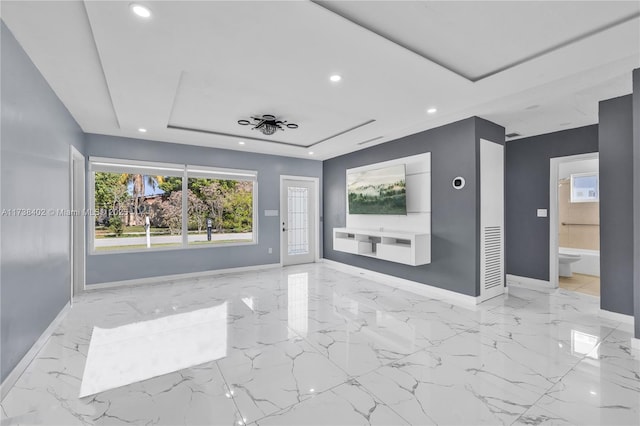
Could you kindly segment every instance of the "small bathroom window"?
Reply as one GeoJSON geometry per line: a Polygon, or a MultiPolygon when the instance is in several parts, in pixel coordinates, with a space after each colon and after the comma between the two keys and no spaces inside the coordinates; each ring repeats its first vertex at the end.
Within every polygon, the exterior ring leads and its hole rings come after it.
{"type": "Polygon", "coordinates": [[[599,176],[597,172],[595,173],[589,173],[571,174],[571,203],[595,202],[599,202],[599,176]]]}

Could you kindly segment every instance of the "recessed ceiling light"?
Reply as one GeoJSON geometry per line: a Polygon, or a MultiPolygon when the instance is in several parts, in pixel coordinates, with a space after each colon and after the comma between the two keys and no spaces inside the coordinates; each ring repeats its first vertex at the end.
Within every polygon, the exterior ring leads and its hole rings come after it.
{"type": "Polygon", "coordinates": [[[429,114],[433,114],[437,112],[437,109],[433,107],[428,109],[427,108],[427,113],[429,114]]]}
{"type": "Polygon", "coordinates": [[[147,129],[145,128],[138,128],[138,131],[142,133],[146,133],[147,131],[147,129]]]}
{"type": "Polygon", "coordinates": [[[314,155],[314,152],[313,151],[309,151],[308,154],[310,155],[314,155]]]}
{"type": "Polygon", "coordinates": [[[149,8],[140,4],[132,3],[130,6],[132,12],[138,16],[144,18],[148,18],[151,16],[151,12],[149,8]]]}
{"type": "Polygon", "coordinates": [[[238,144],[241,145],[245,145],[245,142],[243,141],[239,141],[238,144]]]}
{"type": "Polygon", "coordinates": [[[340,75],[336,74],[330,76],[330,81],[333,82],[338,82],[343,78],[340,75]]]}

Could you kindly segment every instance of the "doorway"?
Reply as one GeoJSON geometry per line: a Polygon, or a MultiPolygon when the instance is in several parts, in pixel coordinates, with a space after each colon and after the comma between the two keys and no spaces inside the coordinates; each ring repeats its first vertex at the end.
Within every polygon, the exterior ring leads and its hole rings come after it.
{"type": "Polygon", "coordinates": [[[71,300],[85,289],[85,214],[85,157],[71,145],[70,150],[70,209],[72,213],[70,216],[70,244],[71,300]]]}
{"type": "Polygon", "coordinates": [[[319,178],[288,176],[280,176],[280,196],[281,262],[283,266],[314,262],[318,260],[319,247],[318,192],[319,178]]]}
{"type": "Polygon", "coordinates": [[[591,153],[555,158],[551,159],[550,168],[550,282],[553,287],[600,297],[599,189],[599,153],[591,153]]]}

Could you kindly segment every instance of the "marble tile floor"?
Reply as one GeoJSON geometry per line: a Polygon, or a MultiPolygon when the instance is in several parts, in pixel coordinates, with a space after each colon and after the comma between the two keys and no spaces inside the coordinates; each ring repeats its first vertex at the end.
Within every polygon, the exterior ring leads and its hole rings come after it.
{"type": "Polygon", "coordinates": [[[68,315],[1,404],[2,425],[325,425],[640,425],[640,353],[630,347],[631,326],[599,317],[596,298],[561,289],[545,292],[509,286],[509,293],[476,306],[465,306],[413,294],[321,263],[90,292],[78,297],[68,315]],[[147,366],[125,359],[110,363],[108,355],[87,361],[87,354],[121,337],[120,343],[132,338],[131,330],[153,325],[154,333],[146,347],[141,337],[135,338],[135,351],[146,352],[147,366]],[[206,346],[210,360],[203,360],[201,351],[169,351],[166,338],[158,347],[164,326],[171,340],[206,346]],[[101,374],[85,374],[85,365],[100,363],[118,377],[118,387],[108,389],[108,382],[97,383],[101,374]],[[108,339],[90,350],[93,329],[109,330],[108,339]],[[105,390],[80,398],[80,387],[105,390]],[[141,380],[140,369],[165,373],[141,380]],[[193,320],[214,311],[203,321],[193,320]]]}
{"type": "Polygon", "coordinates": [[[559,277],[559,287],[566,290],[574,291],[594,296],[600,297],[600,277],[585,274],[573,273],[573,277],[559,277]]]}

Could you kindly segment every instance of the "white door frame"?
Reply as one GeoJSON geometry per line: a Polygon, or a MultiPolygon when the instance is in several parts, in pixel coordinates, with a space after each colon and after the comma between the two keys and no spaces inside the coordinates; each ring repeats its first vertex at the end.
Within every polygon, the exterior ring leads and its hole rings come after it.
{"type": "Polygon", "coordinates": [[[549,186],[550,190],[549,211],[549,230],[550,234],[549,257],[549,282],[552,288],[559,288],[558,263],[559,242],[558,238],[559,228],[559,211],[558,192],[559,164],[594,159],[599,159],[599,152],[591,153],[581,154],[559,157],[550,158],[550,177],[549,186]]]}
{"type": "Polygon", "coordinates": [[[74,147],[70,145],[69,163],[70,179],[70,203],[69,210],[77,215],[70,214],[70,238],[69,242],[70,254],[70,302],[73,303],[73,295],[85,290],[86,280],[86,248],[85,244],[86,230],[86,218],[84,214],[85,207],[84,202],[86,198],[86,189],[84,183],[86,180],[86,172],[85,157],[74,147]],[[79,179],[82,184],[81,208],[79,212],[74,212],[75,208],[75,187],[78,182],[75,172],[74,166],[77,161],[81,165],[83,179],[79,179]],[[74,223],[77,220],[81,220],[82,235],[76,235],[74,223]],[[80,245],[81,251],[80,261],[78,265],[75,258],[77,245],[80,245]],[[76,272],[76,268],[81,268],[81,283],[75,283],[76,272]]]}
{"type": "MultiPolygon", "coordinates": [[[[312,182],[314,186],[316,211],[315,218],[315,224],[314,228],[315,238],[315,247],[314,262],[320,262],[320,216],[321,205],[320,207],[319,181],[318,177],[299,176],[287,175],[280,175],[279,186],[280,197],[279,202],[281,207],[283,194],[282,189],[284,180],[293,180],[308,181],[312,182]]],[[[284,217],[284,212],[280,210],[280,222],[278,223],[280,250],[280,265],[282,268],[283,264],[285,246],[280,228],[284,217]]]]}

